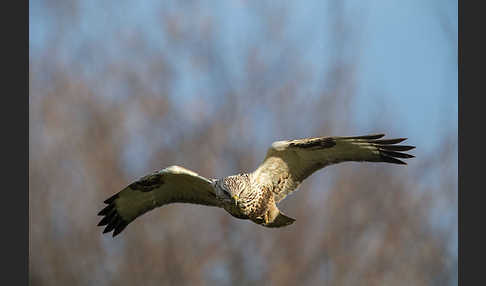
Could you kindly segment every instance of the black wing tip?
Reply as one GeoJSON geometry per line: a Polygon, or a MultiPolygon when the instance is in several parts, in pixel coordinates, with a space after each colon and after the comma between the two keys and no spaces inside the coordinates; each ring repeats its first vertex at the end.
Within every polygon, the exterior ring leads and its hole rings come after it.
{"type": "Polygon", "coordinates": [[[103,226],[107,224],[108,224],[108,220],[106,216],[96,225],[99,226],[103,226]]]}
{"type": "MultiPolygon", "coordinates": [[[[407,151],[415,148],[415,146],[402,146],[407,148],[388,148],[392,146],[380,146],[379,149],[381,157],[383,161],[383,162],[392,163],[396,164],[407,165],[407,163],[403,161],[398,159],[398,158],[402,159],[406,159],[415,158],[415,156],[411,154],[404,153],[395,151],[396,150],[403,151],[407,151]]],[[[397,147],[403,147],[401,146],[394,146],[397,147]]]]}
{"type": "Polygon", "coordinates": [[[378,148],[387,150],[392,151],[408,151],[416,148],[415,146],[403,145],[382,145],[378,144],[378,148]]]}
{"type": "Polygon", "coordinates": [[[106,204],[111,204],[116,199],[119,197],[119,193],[116,194],[110,197],[103,202],[106,204]]]}
{"type": "Polygon", "coordinates": [[[117,235],[123,231],[128,224],[129,223],[124,220],[122,220],[122,222],[116,226],[113,232],[113,237],[117,236],[117,235]]]}
{"type": "Polygon", "coordinates": [[[348,137],[344,137],[344,139],[356,139],[363,140],[362,142],[370,144],[376,147],[380,153],[380,158],[378,159],[375,158],[373,161],[384,162],[403,165],[407,165],[407,163],[396,158],[408,159],[416,156],[402,152],[411,150],[416,148],[416,146],[404,145],[394,145],[409,139],[404,137],[400,138],[384,139],[379,139],[385,136],[385,134],[381,133],[379,134],[372,134],[361,136],[348,137]]]}
{"type": "Polygon", "coordinates": [[[396,164],[403,165],[407,165],[407,163],[398,159],[396,159],[396,158],[384,155],[381,156],[383,162],[396,164]]]}
{"type": "Polygon", "coordinates": [[[415,156],[410,154],[398,152],[385,150],[381,150],[380,152],[384,155],[391,157],[398,158],[402,158],[406,159],[410,158],[414,158],[415,156]]]}
{"type": "Polygon", "coordinates": [[[395,144],[402,142],[408,139],[409,138],[395,138],[391,139],[386,139],[376,140],[372,141],[372,143],[384,145],[395,144]]]}
{"type": "Polygon", "coordinates": [[[385,134],[381,133],[377,133],[379,134],[371,134],[359,136],[345,137],[348,139],[364,139],[373,140],[381,138],[385,136],[385,134]]]}
{"type": "Polygon", "coordinates": [[[411,150],[416,148],[416,146],[406,145],[394,145],[404,141],[409,138],[392,138],[394,139],[389,139],[373,140],[369,142],[373,144],[377,147],[380,152],[381,158],[383,162],[403,165],[407,165],[407,163],[403,161],[397,158],[406,159],[415,158],[415,156],[410,154],[404,153],[402,152],[411,150]]]}
{"type": "Polygon", "coordinates": [[[108,233],[112,231],[113,231],[113,237],[117,236],[120,233],[125,229],[129,222],[128,222],[122,218],[119,214],[115,212],[114,215],[104,217],[103,220],[98,223],[98,226],[102,226],[106,225],[102,233],[108,233]]]}
{"type": "Polygon", "coordinates": [[[104,216],[108,214],[110,212],[111,212],[114,207],[114,204],[109,204],[109,205],[102,209],[97,215],[100,216],[104,216]]]}
{"type": "Polygon", "coordinates": [[[103,217],[97,226],[106,226],[102,233],[108,233],[113,231],[113,237],[117,236],[120,233],[125,229],[129,222],[122,218],[116,209],[115,203],[113,202],[117,199],[119,195],[115,194],[103,202],[109,204],[99,212],[98,215],[103,217]]]}

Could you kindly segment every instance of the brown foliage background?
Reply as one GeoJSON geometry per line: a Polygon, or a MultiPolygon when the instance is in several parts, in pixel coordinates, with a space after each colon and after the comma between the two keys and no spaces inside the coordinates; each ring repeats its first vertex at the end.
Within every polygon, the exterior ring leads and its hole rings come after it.
{"type": "MultiPolygon", "coordinates": [[[[357,92],[356,78],[359,53],[347,51],[346,47],[358,45],[356,26],[346,16],[340,1],[330,1],[325,23],[332,45],[325,50],[333,56],[323,73],[313,73],[312,64],[304,60],[305,50],[299,43],[300,39],[287,31],[293,26],[285,20],[291,11],[279,6],[247,4],[259,25],[233,62],[220,55],[228,46],[217,32],[218,18],[199,1],[187,1],[157,9],[158,20],[150,34],[137,28],[107,30],[115,33],[104,34],[103,26],[86,26],[81,1],[44,1],[49,30],[47,47],[39,52],[30,49],[29,203],[30,207],[29,271],[31,285],[394,285],[449,285],[457,282],[457,128],[446,134],[431,153],[419,149],[423,138],[411,138],[408,143],[419,146],[407,167],[373,164],[345,163],[322,170],[305,181],[297,192],[282,203],[281,208],[298,222],[284,229],[268,229],[230,217],[221,209],[179,204],[158,209],[136,220],[116,239],[101,234],[97,214],[106,198],[140,176],[173,164],[181,165],[208,177],[221,177],[242,171],[252,171],[261,161],[269,145],[275,140],[323,135],[357,135],[385,131],[390,137],[405,136],[397,125],[400,119],[387,112],[366,130],[358,129],[356,119],[350,116],[356,107],[353,102],[357,92]],[[83,37],[83,29],[102,29],[97,38],[83,37]],[[68,49],[73,37],[79,42],[76,49],[68,49]],[[186,94],[179,94],[181,82],[186,86],[186,94]]],[[[101,4],[104,10],[118,4],[101,4]]]]}

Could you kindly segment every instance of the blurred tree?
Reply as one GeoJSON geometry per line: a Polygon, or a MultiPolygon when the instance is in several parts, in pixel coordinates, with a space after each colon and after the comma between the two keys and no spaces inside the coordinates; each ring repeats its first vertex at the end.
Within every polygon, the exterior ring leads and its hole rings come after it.
{"type": "MultiPolygon", "coordinates": [[[[333,58],[325,71],[316,71],[306,57],[306,35],[296,35],[288,18],[292,11],[281,4],[263,5],[241,1],[254,21],[251,30],[236,36],[225,34],[220,10],[212,10],[198,1],[184,1],[145,10],[158,15],[150,30],[128,25],[118,27],[109,21],[131,17],[130,6],[113,2],[95,13],[95,19],[87,18],[85,9],[95,9],[90,1],[47,1],[44,8],[33,12],[46,13],[46,46],[38,52],[31,46],[30,70],[29,127],[30,281],[32,285],[249,285],[451,285],[457,277],[457,256],[450,250],[457,232],[457,222],[439,215],[457,210],[456,134],[447,135],[432,155],[424,153],[406,168],[376,165],[342,164],[317,173],[302,185],[297,193],[283,202],[282,209],[297,218],[297,222],[289,228],[271,230],[233,219],[218,209],[175,205],[158,209],[137,220],[117,239],[101,235],[96,214],[105,198],[135,178],[176,163],[209,177],[219,177],[241,171],[251,171],[257,166],[271,142],[279,139],[323,135],[348,135],[357,122],[349,115],[357,92],[356,71],[360,53],[346,47],[359,45],[353,33],[358,29],[346,17],[341,1],[329,1],[329,11],[323,19],[316,19],[316,27],[330,30],[331,48],[321,51],[333,58]],[[105,8],[113,9],[109,18],[104,14],[105,8]],[[215,224],[201,224],[202,218],[215,224]],[[228,42],[239,46],[234,51],[228,42]]],[[[376,123],[390,131],[398,133],[394,124],[376,123]]]]}

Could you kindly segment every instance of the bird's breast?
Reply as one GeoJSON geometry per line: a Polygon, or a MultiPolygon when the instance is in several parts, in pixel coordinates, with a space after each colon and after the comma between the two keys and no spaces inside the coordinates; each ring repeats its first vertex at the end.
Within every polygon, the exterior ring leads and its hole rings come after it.
{"type": "Polygon", "coordinates": [[[272,199],[273,199],[273,194],[271,188],[266,186],[257,188],[257,190],[245,204],[241,204],[240,211],[252,219],[260,217],[264,215],[268,209],[272,199]]]}

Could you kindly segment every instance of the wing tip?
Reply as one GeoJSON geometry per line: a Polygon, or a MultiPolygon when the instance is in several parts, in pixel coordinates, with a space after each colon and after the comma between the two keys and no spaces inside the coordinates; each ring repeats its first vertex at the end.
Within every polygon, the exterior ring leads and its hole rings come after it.
{"type": "Polygon", "coordinates": [[[116,206],[114,202],[119,196],[118,193],[103,201],[108,205],[99,212],[98,215],[103,217],[97,225],[98,226],[106,226],[102,232],[103,234],[113,231],[113,237],[117,236],[118,234],[122,232],[129,223],[129,222],[122,218],[116,209],[116,206]]]}
{"type": "Polygon", "coordinates": [[[410,158],[414,158],[415,156],[410,154],[393,151],[384,150],[380,150],[383,156],[384,155],[395,158],[402,158],[406,159],[410,158]]]}
{"type": "Polygon", "coordinates": [[[122,222],[114,228],[113,234],[112,237],[116,237],[117,235],[123,231],[128,224],[129,223],[124,220],[122,220],[122,222]]]}
{"type": "Polygon", "coordinates": [[[372,143],[384,145],[396,144],[404,141],[408,139],[409,138],[395,138],[391,139],[386,139],[376,140],[372,141],[372,143]]]}
{"type": "Polygon", "coordinates": [[[403,152],[411,150],[416,148],[416,146],[408,145],[394,145],[404,141],[409,138],[394,138],[392,139],[387,139],[377,140],[371,141],[378,149],[380,153],[381,159],[385,162],[403,165],[407,165],[407,163],[403,161],[397,158],[406,159],[415,158],[413,154],[403,153],[403,152]]]}
{"type": "Polygon", "coordinates": [[[119,193],[117,193],[108,198],[103,202],[106,204],[110,204],[119,197],[119,193]]]}
{"type": "Polygon", "coordinates": [[[113,237],[117,236],[120,233],[125,229],[128,224],[128,222],[121,217],[118,213],[114,213],[116,214],[110,218],[106,217],[97,225],[100,226],[106,225],[105,229],[101,232],[104,234],[113,231],[113,237]]]}
{"type": "Polygon", "coordinates": [[[415,158],[415,156],[410,154],[404,153],[402,152],[411,150],[416,148],[416,146],[406,145],[394,145],[409,139],[404,137],[399,138],[385,139],[381,139],[385,134],[382,133],[378,134],[373,134],[361,136],[352,137],[348,137],[348,139],[362,139],[367,140],[367,142],[377,147],[380,154],[380,161],[384,162],[402,165],[407,165],[407,163],[403,161],[397,158],[406,159],[415,158]]]}
{"type": "Polygon", "coordinates": [[[100,216],[104,216],[108,214],[114,207],[114,204],[110,204],[108,205],[99,212],[98,213],[97,215],[100,216]]]}
{"type": "Polygon", "coordinates": [[[383,133],[375,133],[377,134],[372,134],[357,136],[344,137],[344,139],[360,139],[375,140],[383,137],[386,135],[383,133]]]}
{"type": "Polygon", "coordinates": [[[403,161],[390,156],[385,155],[381,155],[381,158],[383,162],[396,164],[403,165],[407,165],[407,163],[403,161]]]}
{"type": "Polygon", "coordinates": [[[416,146],[404,145],[381,145],[379,144],[377,145],[379,149],[383,149],[389,151],[408,151],[416,148],[416,146]]]}

